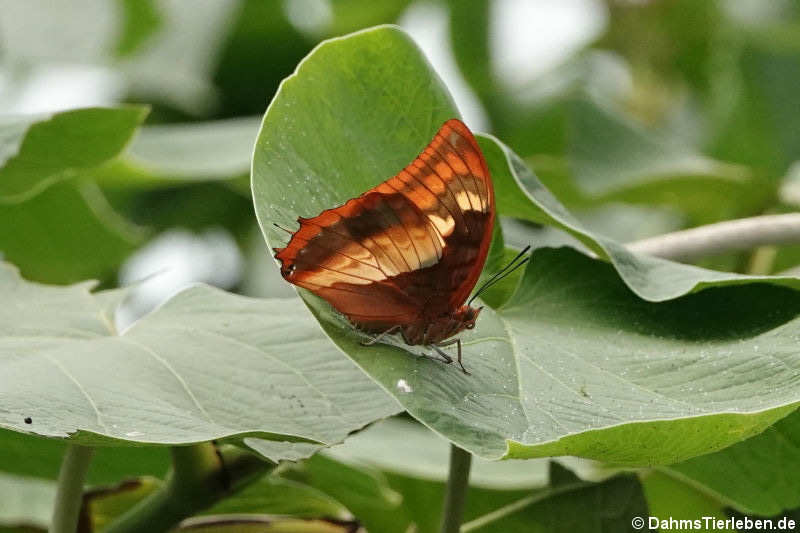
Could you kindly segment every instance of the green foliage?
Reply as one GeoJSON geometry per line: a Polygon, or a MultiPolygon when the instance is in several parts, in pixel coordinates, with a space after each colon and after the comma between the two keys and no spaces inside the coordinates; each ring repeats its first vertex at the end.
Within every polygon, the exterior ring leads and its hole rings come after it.
{"type": "Polygon", "coordinates": [[[328,444],[342,440],[349,431],[397,411],[396,405],[334,350],[297,302],[251,300],[206,287],[190,288],[119,336],[114,334],[101,305],[84,284],[61,288],[37,285],[23,281],[11,267],[0,268],[0,287],[10,298],[0,310],[0,355],[3,407],[0,420],[2,426],[43,436],[76,438],[86,444],[103,444],[115,440],[144,443],[190,443],[243,434],[285,441],[306,440],[328,444]],[[224,393],[232,382],[237,384],[235,394],[224,393]]]}
{"type": "MultiPolygon", "coordinates": [[[[309,217],[362,193],[407,165],[445,120],[460,115],[449,92],[416,43],[393,23],[416,1],[261,2],[180,6],[166,1],[90,1],[92,24],[65,8],[10,3],[0,14],[2,103],[12,109],[42,69],[60,61],[113,74],[119,105],[0,118],[0,269],[0,531],[43,531],[49,526],[60,460],[70,442],[95,445],[82,524],[99,531],[169,484],[169,445],[225,441],[220,448],[203,445],[226,483],[251,482],[182,525],[190,531],[377,532],[438,532],[451,442],[475,453],[463,532],[628,531],[633,516],[687,518],[745,513],[774,517],[800,507],[797,362],[800,307],[797,246],[770,247],[682,264],[630,252],[623,243],[677,229],[760,214],[796,212],[800,116],[795,100],[800,72],[800,12],[792,3],[674,2],[601,2],[609,18],[601,34],[561,64],[518,87],[497,70],[497,2],[436,1],[457,68],[486,112],[488,131],[476,134],[492,171],[499,216],[482,281],[503,266],[525,245],[533,246],[532,262],[482,295],[486,307],[475,330],[462,335],[467,376],[399,342],[367,347],[330,305],[301,290],[300,298],[254,300],[203,286],[183,290],[129,328],[117,333],[114,313],[129,291],[113,289],[122,264],[159,232],[176,228],[227,230],[248,259],[244,270],[267,279],[267,296],[288,295],[267,251],[287,239],[272,223],[295,229],[297,216],[309,217]],[[212,453],[234,444],[280,464],[251,478],[212,453]],[[404,409],[407,414],[359,430],[404,409]]],[[[256,284],[246,278],[233,289],[246,295],[256,284]]]]}
{"type": "Polygon", "coordinates": [[[163,23],[157,7],[152,0],[121,0],[123,11],[123,29],[116,48],[116,54],[121,57],[132,55],[145,45],[149,38],[156,34],[163,23]]]}
{"type": "Polygon", "coordinates": [[[55,182],[74,177],[115,157],[123,150],[146,115],[146,110],[136,107],[124,109],[84,109],[59,113],[49,116],[5,119],[0,126],[0,200],[4,204],[22,201],[33,196],[55,182]]]}
{"type": "MultiPolygon", "coordinates": [[[[461,335],[471,376],[465,376],[406,347],[366,347],[329,312],[327,304],[302,293],[332,339],[419,420],[470,452],[486,458],[577,455],[618,463],[642,465],[667,464],[724,447],[759,432],[792,410],[800,399],[790,388],[770,388],[777,395],[767,400],[761,391],[777,377],[768,362],[798,335],[791,321],[798,312],[793,291],[760,287],[719,289],[665,304],[649,304],[632,294],[610,268],[573,252],[537,250],[513,297],[495,312],[485,310],[475,331],[461,335]],[[748,361],[765,372],[730,397],[734,369],[748,361]]],[[[253,181],[256,206],[267,239],[279,243],[269,221],[290,225],[286,212],[310,215],[355,195],[397,171],[397,152],[407,162],[426,142],[443,118],[454,112],[434,73],[419,62],[415,46],[394,28],[380,28],[330,42],[317,49],[285,83],[267,113],[255,152],[253,181]],[[398,78],[427,91],[384,91],[367,95],[351,90],[353,83],[396,88],[398,78]],[[375,128],[387,128],[373,116],[379,112],[404,118],[388,130],[397,143],[391,147],[375,128]],[[311,131],[308,125],[327,116],[335,125],[311,131]],[[394,52],[381,63],[371,53],[389,48],[394,52]],[[312,95],[322,88],[327,98],[316,107],[312,95]],[[414,72],[389,68],[398,62],[414,72]],[[302,179],[282,179],[299,171],[302,179]],[[418,108],[418,115],[404,111],[418,108]]],[[[649,300],[667,300],[699,288],[764,279],[724,274],[630,253],[622,245],[590,233],[559,203],[513,153],[491,137],[480,139],[494,178],[500,213],[563,228],[603,257],[609,257],[628,286],[649,300]]],[[[789,383],[795,373],[789,369],[779,378],[789,383]]],[[[797,287],[796,278],[773,280],[797,287]]]]}

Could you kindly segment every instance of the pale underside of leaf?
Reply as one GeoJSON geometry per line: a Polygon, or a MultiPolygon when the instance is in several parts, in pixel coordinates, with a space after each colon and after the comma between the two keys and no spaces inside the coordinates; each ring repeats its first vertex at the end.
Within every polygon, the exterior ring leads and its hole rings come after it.
{"type": "MultiPolygon", "coordinates": [[[[327,445],[342,440],[350,431],[397,411],[397,404],[378,389],[332,346],[298,300],[250,300],[201,285],[184,291],[119,336],[112,336],[108,321],[108,294],[96,300],[86,284],[67,287],[50,287],[24,282],[12,268],[0,267],[2,293],[7,296],[0,313],[0,424],[8,428],[53,437],[74,437],[85,443],[102,443],[116,440],[158,444],[189,443],[234,436],[264,437],[284,441],[309,441],[327,445]]],[[[280,443],[272,457],[283,458],[280,443]]],[[[284,446],[288,451],[295,445],[290,442],[284,446]]]]}

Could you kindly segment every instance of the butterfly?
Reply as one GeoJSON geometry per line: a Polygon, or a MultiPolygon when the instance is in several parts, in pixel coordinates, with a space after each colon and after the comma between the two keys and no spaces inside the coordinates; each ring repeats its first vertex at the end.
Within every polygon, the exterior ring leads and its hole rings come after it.
{"type": "Polygon", "coordinates": [[[495,220],[495,196],[487,164],[477,142],[468,128],[457,118],[444,123],[420,155],[393,177],[338,207],[326,210],[314,218],[297,218],[300,228],[292,234],[286,247],[274,249],[284,279],[323,298],[360,330],[377,335],[365,344],[373,344],[387,335],[399,333],[406,344],[430,347],[448,364],[454,360],[441,348],[457,343],[457,362],[466,374],[461,355],[461,341],[453,336],[474,327],[482,307],[474,308],[466,301],[478,280],[487,258],[495,220]]]}

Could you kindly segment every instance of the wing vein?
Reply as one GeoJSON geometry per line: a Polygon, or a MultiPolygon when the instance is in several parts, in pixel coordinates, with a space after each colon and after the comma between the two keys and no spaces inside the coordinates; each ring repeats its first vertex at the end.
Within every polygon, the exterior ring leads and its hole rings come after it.
{"type": "MultiPolygon", "coordinates": [[[[411,267],[400,248],[395,241],[388,229],[392,225],[390,222],[389,226],[384,226],[384,233],[388,238],[394,246],[406,266],[405,272],[410,272],[414,270],[411,267]]],[[[382,219],[384,223],[388,222],[381,210],[375,210],[376,215],[382,219]]],[[[386,204],[389,209],[392,208],[386,204]]],[[[380,200],[383,202],[383,199],[380,200]]],[[[394,211],[391,212],[394,214],[394,211]]]]}
{"type": "MultiPolygon", "coordinates": [[[[476,211],[475,207],[472,202],[470,191],[466,186],[461,178],[461,176],[452,166],[447,159],[446,155],[442,154],[437,148],[432,148],[440,157],[445,163],[451,169],[458,180],[467,197],[470,206],[470,210],[476,211]]],[[[437,137],[441,138],[445,142],[455,151],[455,148],[441,135],[437,133],[437,137]]],[[[468,165],[467,167],[468,171],[469,169],[468,165]]]]}
{"type": "MultiPolygon", "coordinates": [[[[410,210],[414,215],[418,221],[422,223],[426,229],[426,233],[435,250],[439,248],[434,241],[433,237],[430,233],[428,226],[432,225],[428,218],[420,212],[418,206],[409,198],[402,194],[402,192],[392,185],[390,179],[385,182],[387,186],[395,190],[398,194],[409,206],[410,210]]],[[[419,263],[419,267],[421,270],[423,263],[422,257],[420,254],[409,231],[407,229],[406,232],[408,234],[417,255],[419,263]]],[[[405,224],[403,224],[403,225],[405,229],[405,224]]]]}
{"type": "MultiPolygon", "coordinates": [[[[424,188],[429,191],[436,200],[450,215],[455,222],[455,216],[448,206],[443,202],[441,200],[438,195],[425,185],[424,182],[418,179],[410,172],[404,169],[400,172],[404,172],[424,188]]],[[[445,236],[440,232],[438,228],[435,224],[431,224],[442,239],[442,242],[445,242],[445,236]]]]}
{"type": "MultiPolygon", "coordinates": [[[[462,162],[470,173],[470,174],[474,179],[475,177],[472,170],[467,162],[461,154],[451,142],[446,138],[443,140],[451,147],[453,151],[456,155],[462,162]]],[[[481,202],[481,212],[485,212],[485,207],[483,203],[483,199],[480,193],[477,189],[477,185],[475,186],[475,192],[481,202]]],[[[462,183],[463,186],[463,180],[462,183]]]]}
{"type": "Polygon", "coordinates": [[[420,161],[428,167],[431,171],[442,183],[445,189],[452,199],[459,212],[459,217],[463,225],[467,231],[467,233],[471,233],[470,228],[466,220],[466,216],[463,210],[458,202],[458,200],[448,185],[447,180],[440,175],[437,170],[432,167],[425,159],[420,158],[420,161]]]}
{"type": "MultiPolygon", "coordinates": [[[[317,239],[315,244],[328,251],[342,256],[362,264],[366,266],[380,271],[384,276],[389,277],[384,270],[377,266],[373,265],[351,256],[341,251],[331,247],[323,245],[324,239],[317,239]]],[[[356,241],[330,229],[330,227],[325,227],[315,223],[311,223],[314,225],[330,232],[350,241],[360,245],[374,258],[375,258],[378,265],[380,264],[374,254],[368,249],[356,241]]]]}
{"type": "MultiPolygon", "coordinates": [[[[383,254],[391,263],[395,271],[400,272],[404,271],[403,267],[396,262],[390,253],[388,253],[386,247],[385,247],[367,235],[363,235],[362,239],[366,242],[372,243],[375,247],[377,249],[381,250],[383,254]]],[[[343,216],[335,211],[330,211],[340,218],[341,221],[342,219],[347,227],[347,219],[343,216]]],[[[379,265],[380,261],[371,250],[369,250],[373,255],[376,259],[379,265]]]]}
{"type": "MultiPolygon", "coordinates": [[[[387,202],[385,203],[395,218],[397,222],[403,229],[408,237],[409,240],[416,256],[418,265],[416,269],[412,270],[418,270],[422,268],[422,259],[416,246],[414,239],[405,224],[400,218],[399,214],[395,210],[393,206],[387,202]]],[[[403,195],[399,195],[404,201],[408,201],[403,195]]]]}

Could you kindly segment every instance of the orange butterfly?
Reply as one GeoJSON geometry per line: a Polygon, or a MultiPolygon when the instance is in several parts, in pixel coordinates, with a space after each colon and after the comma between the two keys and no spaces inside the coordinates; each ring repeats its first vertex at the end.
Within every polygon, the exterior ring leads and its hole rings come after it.
{"type": "Polygon", "coordinates": [[[277,259],[281,261],[281,275],[289,282],[309,290],[326,300],[360,329],[378,335],[366,344],[372,344],[384,336],[399,332],[406,344],[430,346],[449,364],[453,360],[440,347],[458,344],[457,360],[463,371],[460,339],[447,340],[465,329],[472,329],[482,308],[474,308],[464,303],[477,282],[487,257],[495,216],[494,192],[487,164],[473,135],[461,121],[452,119],[445,123],[419,156],[395,176],[341,206],[324,211],[314,218],[297,218],[300,225],[285,248],[275,248],[277,259]]]}

